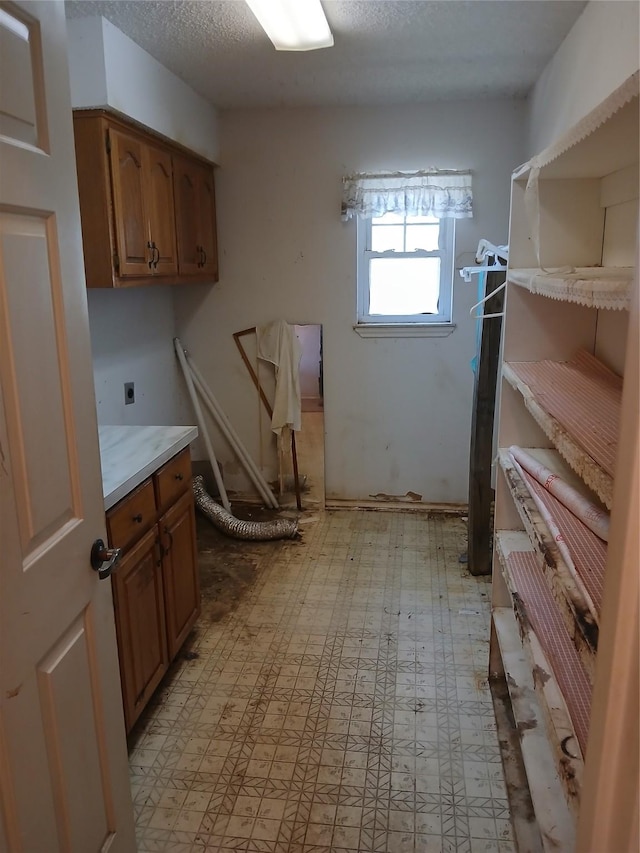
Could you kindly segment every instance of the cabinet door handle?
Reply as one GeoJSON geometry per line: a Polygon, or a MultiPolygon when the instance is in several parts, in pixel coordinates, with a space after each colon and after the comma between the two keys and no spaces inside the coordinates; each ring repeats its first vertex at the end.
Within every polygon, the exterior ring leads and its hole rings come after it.
{"type": "Polygon", "coordinates": [[[138,514],[132,517],[132,521],[139,524],[143,522],[143,518],[142,514],[138,513],[138,514]]]}
{"type": "Polygon", "coordinates": [[[148,241],[147,246],[147,248],[151,250],[151,256],[149,262],[148,260],[148,265],[150,269],[152,269],[154,261],[155,245],[152,241],[148,241]]]}
{"type": "Polygon", "coordinates": [[[182,473],[178,473],[174,475],[174,479],[178,481],[182,481],[184,479],[184,475],[182,473]]]}
{"type": "Polygon", "coordinates": [[[160,259],[160,252],[158,248],[154,242],[154,248],[155,256],[154,265],[154,269],[157,269],[158,263],[160,259]]]}
{"type": "Polygon", "coordinates": [[[164,549],[164,555],[168,555],[173,547],[173,537],[171,532],[167,526],[164,527],[164,532],[169,538],[169,547],[164,549]]]}

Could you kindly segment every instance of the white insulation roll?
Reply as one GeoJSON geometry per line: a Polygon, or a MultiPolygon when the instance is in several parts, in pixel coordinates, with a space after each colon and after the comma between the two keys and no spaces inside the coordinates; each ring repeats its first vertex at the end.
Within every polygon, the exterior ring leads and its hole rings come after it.
{"type": "Polygon", "coordinates": [[[517,446],[510,446],[509,452],[515,461],[565,506],[597,536],[607,542],[609,538],[609,530],[610,518],[608,514],[585,497],[523,449],[517,446]]]}

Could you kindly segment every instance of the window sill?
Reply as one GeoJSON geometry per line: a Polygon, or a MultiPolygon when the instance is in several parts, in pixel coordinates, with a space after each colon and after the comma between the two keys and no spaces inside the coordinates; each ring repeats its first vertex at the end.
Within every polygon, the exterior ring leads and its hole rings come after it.
{"type": "Polygon", "coordinates": [[[447,337],[456,329],[456,323],[409,323],[403,324],[361,323],[353,326],[354,331],[363,338],[390,338],[413,337],[447,337]]]}

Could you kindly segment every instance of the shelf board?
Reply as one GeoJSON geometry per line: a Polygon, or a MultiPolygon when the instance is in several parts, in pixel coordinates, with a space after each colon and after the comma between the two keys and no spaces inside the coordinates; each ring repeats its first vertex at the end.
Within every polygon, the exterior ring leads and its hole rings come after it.
{"type": "Polygon", "coordinates": [[[561,774],[564,779],[564,769],[572,768],[565,779],[570,794],[574,790],[571,781],[575,780],[578,791],[583,767],[583,756],[586,750],[591,709],[592,687],[582,665],[532,550],[512,551],[507,554],[501,544],[498,551],[505,578],[512,595],[515,615],[519,625],[524,647],[529,656],[535,686],[539,693],[551,729],[550,733],[557,748],[561,774]]]}
{"type": "MultiPolygon", "coordinates": [[[[562,621],[530,545],[523,533],[521,544],[507,543],[500,536],[497,546],[501,569],[511,595],[518,638],[546,725],[546,731],[557,773],[565,792],[566,801],[574,816],[578,813],[591,708],[592,688],[562,621]],[[510,550],[514,545],[525,550],[510,550]]],[[[502,609],[511,614],[510,608],[502,609]]]]}
{"type": "MultiPolygon", "coordinates": [[[[559,530],[562,534],[564,546],[569,556],[559,548],[567,564],[568,569],[585,599],[595,623],[599,626],[604,588],[604,582],[608,553],[607,543],[598,536],[586,525],[560,500],[542,485],[525,468],[519,468],[519,472],[537,507],[545,521],[550,517],[555,525],[555,531],[550,528],[549,533],[556,536],[559,530]]],[[[553,462],[552,454],[546,454],[546,467],[562,479],[565,466],[553,462]]],[[[535,459],[539,459],[542,454],[535,450],[527,452],[535,459]]],[[[578,492],[588,498],[584,485],[578,492]]],[[[558,463],[562,460],[556,452],[558,463]]]]}
{"type": "Polygon", "coordinates": [[[518,626],[513,613],[509,608],[494,608],[492,618],[509,692],[513,714],[520,739],[520,746],[531,798],[544,849],[548,851],[573,850],[575,845],[574,819],[566,803],[566,796],[556,766],[551,744],[547,737],[544,717],[535,691],[531,668],[520,639],[518,626]]]}
{"type": "Polygon", "coordinates": [[[592,690],[592,684],[568,633],[562,616],[537,559],[536,553],[524,532],[519,532],[519,537],[513,535],[515,531],[497,531],[496,548],[502,574],[510,594],[521,637],[530,663],[535,685],[539,692],[558,752],[558,760],[563,759],[561,770],[568,767],[567,759],[578,762],[569,774],[569,782],[574,776],[579,784],[581,777],[584,753],[586,749],[592,690]],[[562,749],[562,743],[569,737],[575,738],[569,747],[573,758],[562,749]]]}
{"type": "Polygon", "coordinates": [[[508,273],[508,282],[522,287],[533,293],[559,300],[599,309],[629,310],[633,272],[632,267],[580,267],[565,272],[561,269],[546,271],[539,269],[510,269],[508,273]]]}
{"type": "Polygon", "coordinates": [[[613,494],[613,478],[618,438],[622,380],[588,353],[581,350],[571,362],[540,361],[536,362],[504,362],[502,371],[504,379],[522,395],[526,408],[570,466],[593,491],[607,508],[611,509],[613,494]]]}
{"type": "Polygon", "coordinates": [[[516,469],[508,452],[501,449],[499,453],[499,462],[528,539],[528,546],[537,556],[537,561],[558,608],[569,636],[572,640],[583,666],[593,682],[594,674],[599,631],[597,615],[592,613],[579,579],[575,578],[566,565],[558,548],[525,483],[516,469]]]}

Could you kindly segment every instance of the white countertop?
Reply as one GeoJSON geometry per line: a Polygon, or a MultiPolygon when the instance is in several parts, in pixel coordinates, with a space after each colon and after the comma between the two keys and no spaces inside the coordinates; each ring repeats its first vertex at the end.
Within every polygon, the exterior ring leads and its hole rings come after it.
{"type": "Polygon", "coordinates": [[[99,437],[105,510],[110,508],[146,479],[156,470],[196,438],[199,432],[195,426],[99,426],[99,437]]]}

